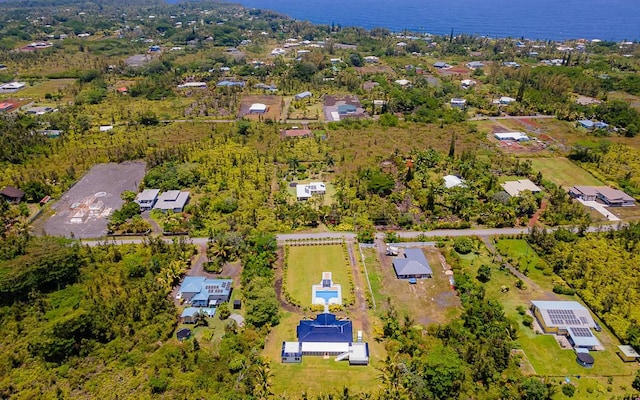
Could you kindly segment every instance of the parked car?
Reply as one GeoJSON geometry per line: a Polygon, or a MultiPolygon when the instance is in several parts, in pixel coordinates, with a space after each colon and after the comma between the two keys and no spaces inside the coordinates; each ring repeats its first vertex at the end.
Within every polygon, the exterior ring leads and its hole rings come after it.
{"type": "Polygon", "coordinates": [[[594,330],[598,332],[601,332],[602,331],[602,327],[596,322],[595,323],[594,330]]]}
{"type": "Polygon", "coordinates": [[[415,278],[411,278],[407,281],[411,284],[415,284],[417,283],[417,279],[415,278]]]}

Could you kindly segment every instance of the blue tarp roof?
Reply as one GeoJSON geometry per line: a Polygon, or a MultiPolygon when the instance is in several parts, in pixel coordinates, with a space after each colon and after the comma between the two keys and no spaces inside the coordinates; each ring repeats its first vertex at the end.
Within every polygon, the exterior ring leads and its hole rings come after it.
{"type": "Polygon", "coordinates": [[[348,320],[338,320],[334,314],[328,313],[318,314],[315,320],[301,320],[297,328],[297,335],[299,342],[353,342],[353,331],[352,322],[348,320]]]}

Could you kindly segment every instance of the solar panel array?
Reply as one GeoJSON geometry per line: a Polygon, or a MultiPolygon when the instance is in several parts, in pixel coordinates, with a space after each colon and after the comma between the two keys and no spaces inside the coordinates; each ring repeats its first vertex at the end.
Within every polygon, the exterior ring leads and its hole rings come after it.
{"type": "Polygon", "coordinates": [[[571,328],[572,336],[579,337],[593,337],[593,335],[589,328],[579,327],[573,327],[571,328]]]}
{"type": "Polygon", "coordinates": [[[573,310],[560,310],[552,309],[547,311],[551,321],[555,325],[583,325],[580,321],[575,315],[573,310]]]}

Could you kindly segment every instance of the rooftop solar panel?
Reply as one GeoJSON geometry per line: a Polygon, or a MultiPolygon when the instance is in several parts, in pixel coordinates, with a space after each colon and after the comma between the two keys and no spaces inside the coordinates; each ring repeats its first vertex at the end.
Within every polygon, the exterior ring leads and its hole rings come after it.
{"type": "Polygon", "coordinates": [[[590,329],[582,327],[573,327],[575,328],[571,328],[571,330],[573,334],[572,336],[579,337],[593,337],[593,335],[590,329]]]}

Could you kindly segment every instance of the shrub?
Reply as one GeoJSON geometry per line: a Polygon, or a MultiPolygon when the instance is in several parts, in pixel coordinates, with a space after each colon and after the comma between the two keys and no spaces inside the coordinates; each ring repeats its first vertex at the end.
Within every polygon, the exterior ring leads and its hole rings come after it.
{"type": "Polygon", "coordinates": [[[577,292],[573,289],[567,286],[563,285],[555,285],[553,288],[553,292],[559,294],[569,295],[573,295],[577,292]]]}
{"type": "Polygon", "coordinates": [[[454,249],[460,254],[469,254],[472,250],[473,252],[474,245],[473,240],[467,237],[459,237],[455,239],[454,245],[454,249]]]}
{"type": "Polygon", "coordinates": [[[531,315],[525,315],[523,318],[523,325],[527,326],[528,327],[532,327],[534,319],[533,318],[531,315]]]}
{"type": "Polygon", "coordinates": [[[484,283],[488,282],[491,278],[491,270],[489,266],[483,264],[479,269],[476,277],[479,281],[484,283]]]}
{"type": "Polygon", "coordinates": [[[576,389],[572,384],[565,384],[563,385],[562,386],[562,392],[565,396],[569,397],[573,397],[575,393],[576,389]]]}

